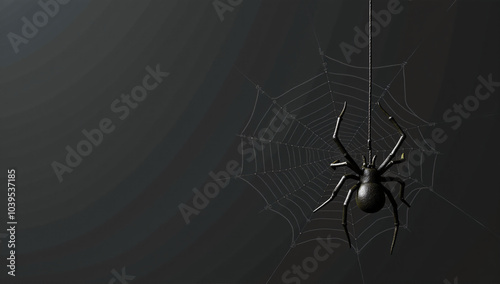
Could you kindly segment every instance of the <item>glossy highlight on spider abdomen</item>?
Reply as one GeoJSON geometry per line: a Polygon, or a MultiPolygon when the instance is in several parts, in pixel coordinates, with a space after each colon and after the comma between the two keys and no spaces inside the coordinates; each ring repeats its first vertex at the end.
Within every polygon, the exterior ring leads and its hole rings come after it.
{"type": "Polygon", "coordinates": [[[369,213],[374,213],[379,211],[384,206],[385,202],[385,197],[383,189],[381,185],[376,183],[365,183],[360,185],[360,186],[356,193],[356,202],[358,207],[363,211],[369,213]]]}

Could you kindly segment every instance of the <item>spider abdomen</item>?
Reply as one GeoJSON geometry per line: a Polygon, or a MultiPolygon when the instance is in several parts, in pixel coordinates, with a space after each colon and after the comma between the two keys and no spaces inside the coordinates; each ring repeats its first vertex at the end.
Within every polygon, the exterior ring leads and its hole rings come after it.
{"type": "Polygon", "coordinates": [[[385,197],[383,189],[381,185],[377,183],[362,183],[356,193],[356,202],[358,207],[365,212],[369,213],[373,213],[377,212],[384,206],[385,202],[385,197]]]}

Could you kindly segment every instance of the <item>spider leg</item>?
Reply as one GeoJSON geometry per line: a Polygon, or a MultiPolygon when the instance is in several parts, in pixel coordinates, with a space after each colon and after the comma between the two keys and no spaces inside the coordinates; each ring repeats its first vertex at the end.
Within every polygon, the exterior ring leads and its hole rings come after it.
{"type": "Polygon", "coordinates": [[[338,116],[336,125],[335,130],[333,135],[333,139],[339,149],[347,160],[347,166],[356,173],[358,174],[362,174],[362,171],[350,155],[342,144],[337,136],[341,120],[346,108],[347,104],[346,101],[342,110],[339,116],[338,116]]]}
{"type": "Polygon", "coordinates": [[[392,254],[394,246],[396,241],[399,225],[398,209],[397,206],[396,202],[393,197],[391,192],[385,187],[383,187],[384,191],[386,194],[393,208],[394,222],[395,227],[394,228],[393,241],[392,241],[390,253],[392,254]]]}
{"type": "Polygon", "coordinates": [[[383,177],[381,178],[383,182],[396,182],[400,184],[400,195],[399,197],[401,201],[409,207],[411,207],[409,203],[406,201],[404,197],[405,183],[401,178],[396,177],[392,177],[388,176],[390,177],[383,177]]]}
{"type": "Polygon", "coordinates": [[[387,157],[379,167],[378,170],[380,171],[385,170],[389,163],[393,158],[396,153],[402,144],[406,137],[406,135],[393,117],[383,109],[380,103],[379,102],[379,106],[384,113],[388,116],[388,118],[392,123],[398,131],[400,135],[400,137],[398,141],[393,149],[387,157]]]}
{"type": "Polygon", "coordinates": [[[397,160],[392,160],[388,163],[384,169],[380,169],[382,170],[378,173],[381,175],[387,171],[390,168],[394,165],[397,164],[404,162],[406,160],[404,154],[402,152],[401,159],[397,160]]]}
{"type": "Polygon", "coordinates": [[[334,170],[338,167],[344,166],[348,166],[348,163],[346,162],[339,162],[339,160],[338,160],[334,161],[334,162],[330,164],[330,167],[334,170]]]}
{"type": "Polygon", "coordinates": [[[350,237],[347,226],[347,211],[349,203],[352,197],[353,192],[357,190],[360,184],[359,182],[353,186],[348,192],[347,196],[344,202],[343,209],[342,225],[343,225],[347,238],[349,244],[349,248],[351,248],[351,242],[350,237]]]}
{"type": "Polygon", "coordinates": [[[335,198],[346,179],[352,179],[359,180],[359,178],[355,175],[344,175],[342,177],[333,191],[332,194],[328,200],[327,200],[313,211],[314,212],[318,211],[320,209],[328,203],[335,198]]]}

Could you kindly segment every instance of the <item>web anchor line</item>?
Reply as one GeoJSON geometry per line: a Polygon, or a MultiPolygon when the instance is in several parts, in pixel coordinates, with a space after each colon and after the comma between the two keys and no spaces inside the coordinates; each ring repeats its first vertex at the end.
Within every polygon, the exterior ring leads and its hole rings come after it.
{"type": "Polygon", "coordinates": [[[368,161],[372,161],[372,156],[371,133],[371,118],[372,90],[372,53],[372,0],[369,0],[369,32],[368,30],[369,36],[368,50],[369,54],[369,63],[368,70],[369,74],[368,78],[369,84],[368,99],[368,121],[367,126],[368,124],[367,135],[368,161]]]}

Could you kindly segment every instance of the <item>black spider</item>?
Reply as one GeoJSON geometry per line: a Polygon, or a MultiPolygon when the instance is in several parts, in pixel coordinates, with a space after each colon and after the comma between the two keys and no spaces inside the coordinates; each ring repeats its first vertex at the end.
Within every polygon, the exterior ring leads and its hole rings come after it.
{"type": "MultiPolygon", "coordinates": [[[[397,205],[392,194],[381,182],[396,182],[400,184],[400,200],[409,207],[411,207],[404,198],[404,192],[405,182],[401,179],[397,177],[382,176],[393,165],[403,162],[405,159],[403,153],[400,160],[392,160],[405,139],[405,134],[392,116],[391,116],[379,105],[382,110],[397,129],[400,134],[400,138],[392,151],[378,168],[375,165],[376,155],[367,165],[365,156],[363,156],[363,162],[362,169],[358,166],[346,150],[340,141],[337,136],[339,126],[346,108],[346,102],[337,120],[336,127],[333,135],[333,139],[344,156],[346,160],[345,162],[336,161],[330,165],[333,169],[342,166],[347,166],[358,175],[344,175],[340,180],[329,199],[313,211],[315,212],[335,198],[346,179],[353,179],[359,181],[350,189],[344,202],[342,224],[346,233],[350,248],[351,244],[346,222],[348,205],[354,192],[356,192],[356,202],[358,207],[365,212],[370,213],[378,212],[385,205],[385,194],[392,204],[395,224],[393,239],[390,252],[392,254],[398,231],[399,223],[397,205]]],[[[368,148],[371,153],[371,143],[368,139],[368,148]]]]}

